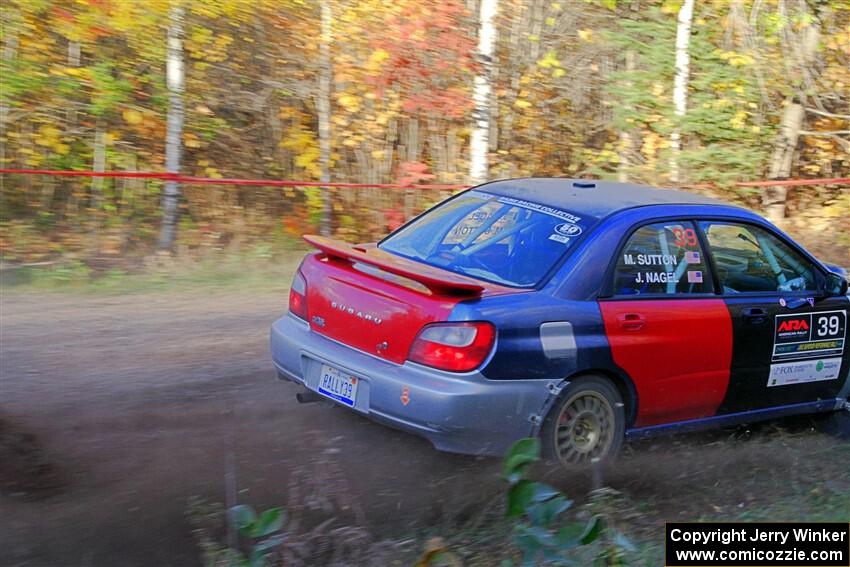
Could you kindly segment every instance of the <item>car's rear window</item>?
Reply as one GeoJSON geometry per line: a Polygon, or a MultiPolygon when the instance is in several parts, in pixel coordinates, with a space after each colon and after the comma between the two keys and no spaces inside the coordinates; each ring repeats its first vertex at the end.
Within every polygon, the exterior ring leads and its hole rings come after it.
{"type": "Polygon", "coordinates": [[[480,191],[468,191],[436,208],[391,235],[379,245],[382,250],[461,274],[509,286],[532,287],[538,284],[553,266],[588,228],[587,220],[569,211],[510,197],[490,194],[480,191]]]}

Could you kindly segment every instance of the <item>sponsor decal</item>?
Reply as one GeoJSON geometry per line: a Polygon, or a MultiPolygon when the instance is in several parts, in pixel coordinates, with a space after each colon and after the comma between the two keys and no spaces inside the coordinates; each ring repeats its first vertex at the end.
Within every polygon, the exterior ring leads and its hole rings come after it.
{"type": "Polygon", "coordinates": [[[700,264],[701,260],[700,253],[696,251],[685,251],[685,260],[687,264],[700,264]]]}
{"type": "Polygon", "coordinates": [[[799,314],[777,315],[775,319],[774,347],[772,360],[776,362],[832,356],[841,356],[844,350],[846,339],[846,311],[841,310],[799,314]]]}
{"type": "Polygon", "coordinates": [[[504,196],[500,196],[497,200],[502,203],[512,205],[539,212],[562,219],[567,222],[572,223],[578,223],[581,219],[581,217],[562,210],[532,202],[522,200],[504,196]]]}
{"type": "Polygon", "coordinates": [[[834,358],[806,360],[802,361],[772,364],[767,385],[769,387],[782,386],[820,381],[831,380],[838,378],[842,360],[839,356],[834,358]]]}
{"type": "Polygon", "coordinates": [[[562,223],[557,225],[554,230],[559,234],[564,236],[571,237],[577,236],[582,233],[582,229],[578,225],[570,223],[562,223]]]}
{"type": "Polygon", "coordinates": [[[564,236],[560,234],[553,234],[548,237],[549,240],[551,240],[565,244],[569,243],[570,239],[569,237],[564,236]]]}
{"type": "Polygon", "coordinates": [[[804,319],[786,319],[779,325],[778,332],[781,334],[801,333],[807,336],[809,329],[808,322],[804,319]]]}
{"type": "Polygon", "coordinates": [[[701,271],[690,271],[690,269],[687,273],[687,278],[689,283],[703,283],[703,275],[701,271]]]}
{"type": "Polygon", "coordinates": [[[410,401],[410,395],[409,388],[406,386],[403,388],[400,400],[404,406],[408,405],[410,401]]]}

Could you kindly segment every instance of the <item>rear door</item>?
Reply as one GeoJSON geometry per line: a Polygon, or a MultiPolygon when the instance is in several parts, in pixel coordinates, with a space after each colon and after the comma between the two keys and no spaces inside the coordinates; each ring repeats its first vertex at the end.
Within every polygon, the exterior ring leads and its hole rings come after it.
{"type": "Polygon", "coordinates": [[[704,252],[693,224],[688,221],[666,221],[646,224],[633,232],[618,253],[611,280],[610,297],[599,302],[613,359],[632,379],[638,394],[637,427],[686,420],[714,415],[726,395],[732,351],[732,323],[725,303],[715,295],[704,252]]]}
{"type": "Polygon", "coordinates": [[[701,221],[700,225],[710,252],[718,289],[731,314],[734,328],[734,340],[729,388],[718,413],[731,413],[835,398],[842,388],[847,373],[848,357],[846,343],[848,297],[824,297],[820,291],[822,274],[808,258],[767,228],[750,224],[725,221],[701,221]]]}

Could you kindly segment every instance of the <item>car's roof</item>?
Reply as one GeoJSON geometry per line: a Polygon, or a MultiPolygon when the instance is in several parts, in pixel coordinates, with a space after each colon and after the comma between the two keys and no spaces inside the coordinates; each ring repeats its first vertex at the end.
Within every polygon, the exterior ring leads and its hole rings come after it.
{"type": "Polygon", "coordinates": [[[520,178],[491,182],[477,188],[485,192],[513,198],[526,200],[552,207],[556,207],[588,217],[602,218],[622,210],[651,205],[729,205],[719,200],[692,193],[669,189],[659,189],[641,185],[608,181],[561,178],[520,178]]]}

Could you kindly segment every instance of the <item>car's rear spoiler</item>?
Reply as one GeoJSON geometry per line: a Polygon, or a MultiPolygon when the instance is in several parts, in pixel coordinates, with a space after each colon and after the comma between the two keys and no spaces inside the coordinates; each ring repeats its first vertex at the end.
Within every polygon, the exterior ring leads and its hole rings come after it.
{"type": "Polygon", "coordinates": [[[443,270],[387,253],[377,248],[366,249],[353,246],[347,243],[321,236],[313,235],[303,235],[304,240],[328,256],[352,262],[367,264],[378,268],[383,271],[410,279],[425,285],[432,293],[450,295],[479,295],[485,290],[485,286],[473,279],[458,275],[451,274],[443,270]]]}

